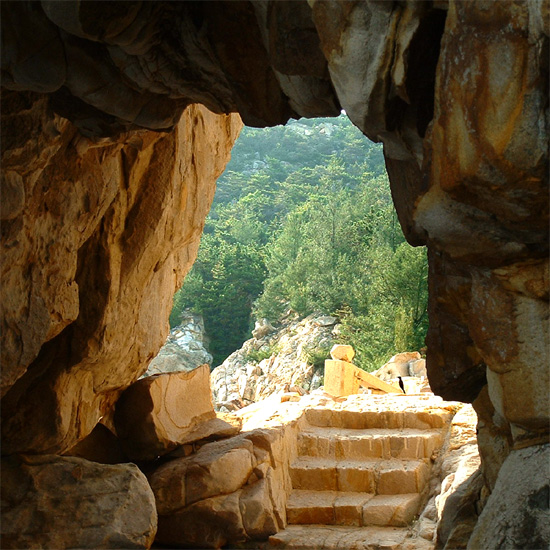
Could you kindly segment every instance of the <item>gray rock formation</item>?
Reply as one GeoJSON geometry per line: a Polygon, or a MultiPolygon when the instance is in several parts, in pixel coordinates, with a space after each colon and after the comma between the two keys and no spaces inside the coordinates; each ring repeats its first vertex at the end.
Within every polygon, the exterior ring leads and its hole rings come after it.
{"type": "Polygon", "coordinates": [[[190,312],[185,312],[179,325],[171,330],[166,342],[157,355],[150,363],[143,377],[162,373],[186,371],[192,370],[203,364],[212,365],[212,356],[207,350],[205,346],[206,341],[203,321],[201,316],[190,312]]]}
{"type": "Polygon", "coordinates": [[[313,390],[322,384],[321,369],[315,369],[314,364],[315,360],[323,362],[324,356],[328,358],[337,325],[337,318],[313,314],[303,319],[287,318],[283,325],[277,331],[263,330],[265,323],[255,329],[253,333],[259,336],[246,341],[241,348],[229,356],[222,365],[215,368],[211,374],[211,382],[213,401],[219,410],[233,410],[265,398],[288,387],[297,387],[304,390],[313,390]]]}

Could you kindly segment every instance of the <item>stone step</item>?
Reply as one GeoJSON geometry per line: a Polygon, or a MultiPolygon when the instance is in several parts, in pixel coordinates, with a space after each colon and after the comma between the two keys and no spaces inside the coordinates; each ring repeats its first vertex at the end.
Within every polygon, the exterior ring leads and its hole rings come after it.
{"type": "Polygon", "coordinates": [[[336,410],[325,408],[313,408],[305,410],[305,418],[311,426],[356,429],[402,429],[406,428],[415,429],[442,429],[452,418],[453,412],[442,409],[438,409],[419,411],[372,411],[336,410]]]}
{"type": "Polygon", "coordinates": [[[315,456],[336,459],[390,458],[411,459],[430,458],[435,450],[442,446],[443,440],[442,431],[433,429],[367,429],[363,430],[340,428],[312,427],[298,434],[298,454],[305,456],[315,456]]]}
{"type": "Polygon", "coordinates": [[[409,524],[418,513],[421,500],[419,493],[392,495],[375,495],[367,493],[349,492],[293,490],[287,503],[287,520],[289,524],[313,524],[359,526],[388,526],[403,527],[409,524]]]}
{"type": "Polygon", "coordinates": [[[393,494],[420,493],[428,480],[430,468],[426,462],[419,460],[376,460],[372,459],[358,460],[339,460],[315,457],[301,456],[296,459],[290,467],[290,474],[293,488],[306,490],[355,492],[361,492],[377,494],[393,494]]]}
{"type": "Polygon", "coordinates": [[[406,550],[414,548],[406,546],[406,539],[408,532],[407,528],[384,527],[357,527],[310,525],[289,525],[286,529],[269,538],[269,547],[292,550],[406,550]]]}

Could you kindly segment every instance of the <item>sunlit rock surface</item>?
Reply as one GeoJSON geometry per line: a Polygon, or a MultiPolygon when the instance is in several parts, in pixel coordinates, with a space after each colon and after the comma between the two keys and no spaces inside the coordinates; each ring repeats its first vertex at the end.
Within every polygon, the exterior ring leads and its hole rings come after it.
{"type": "Polygon", "coordinates": [[[207,340],[202,316],[189,312],[184,312],[180,323],[170,330],[167,340],[157,355],[149,364],[144,376],[169,372],[189,371],[204,364],[212,365],[213,356],[207,350],[205,346],[207,340]]]}
{"type": "Polygon", "coordinates": [[[220,410],[234,410],[266,398],[273,394],[287,390],[303,392],[318,388],[322,383],[322,366],[337,332],[337,318],[330,316],[313,314],[303,319],[287,318],[277,330],[272,327],[266,330],[266,325],[253,331],[254,337],[248,340],[211,373],[212,396],[216,407],[220,410]],[[320,362],[317,366],[313,365],[315,361],[320,362]]]}
{"type": "Polygon", "coordinates": [[[137,381],[123,392],[116,405],[114,418],[117,433],[128,456],[133,460],[152,460],[185,442],[187,438],[199,424],[215,418],[210,392],[209,381],[210,370],[206,364],[192,371],[160,374],[137,381]]]}
{"type": "Polygon", "coordinates": [[[25,200],[16,216],[2,222],[2,370],[3,390],[11,389],[2,400],[2,452],[64,452],[89,433],[111,407],[122,390],[141,375],[166,339],[172,296],[195,259],[202,229],[213,196],[216,179],[223,170],[241,123],[237,115],[215,115],[199,105],[189,107],[172,133],[139,131],[102,143],[81,136],[71,123],[49,113],[46,100],[29,95],[24,103],[21,94],[6,93],[1,106],[15,110],[6,117],[13,132],[3,143],[3,170],[14,177],[25,200]]]}

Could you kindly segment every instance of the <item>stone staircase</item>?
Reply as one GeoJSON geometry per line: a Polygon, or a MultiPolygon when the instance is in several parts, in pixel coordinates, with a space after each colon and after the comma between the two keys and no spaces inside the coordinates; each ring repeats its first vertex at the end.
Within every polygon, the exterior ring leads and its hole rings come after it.
{"type": "Polygon", "coordinates": [[[408,527],[420,510],[424,488],[429,479],[432,454],[441,447],[449,414],[440,410],[416,412],[412,411],[338,411],[327,409],[308,409],[305,414],[306,424],[298,435],[298,455],[290,467],[292,490],[287,503],[287,528],[270,538],[269,546],[297,550],[329,549],[394,550],[406,548],[405,540],[409,531],[408,527]]]}

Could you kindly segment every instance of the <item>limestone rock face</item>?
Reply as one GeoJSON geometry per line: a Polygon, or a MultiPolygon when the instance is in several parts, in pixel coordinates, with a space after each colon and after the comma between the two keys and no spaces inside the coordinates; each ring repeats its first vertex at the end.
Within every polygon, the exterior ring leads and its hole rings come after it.
{"type": "Polygon", "coordinates": [[[142,374],[166,338],[172,295],[195,258],[205,217],[213,197],[215,181],[224,166],[241,124],[237,116],[214,115],[201,106],[188,107],[173,133],[137,132],[102,142],[83,138],[71,123],[50,113],[45,100],[32,95],[7,93],[1,102],[12,139],[3,141],[3,169],[23,197],[2,224],[2,378],[4,395],[2,402],[2,452],[64,452],[89,433],[116,400],[121,391],[142,374]]]}
{"type": "Polygon", "coordinates": [[[206,364],[192,371],[181,373],[169,373],[156,375],[137,381],[122,394],[116,405],[115,422],[117,433],[128,456],[134,460],[151,460],[170,451],[177,446],[186,442],[186,437],[200,424],[215,417],[210,391],[210,371],[206,364]]]}
{"type": "Polygon", "coordinates": [[[205,347],[205,334],[204,323],[201,316],[186,311],[179,325],[171,330],[166,342],[157,355],[148,366],[147,370],[143,376],[171,372],[188,371],[204,364],[211,365],[213,358],[205,347]]]}
{"type": "Polygon", "coordinates": [[[334,317],[313,314],[301,320],[289,318],[274,333],[272,330],[256,332],[257,336],[245,342],[242,347],[226,359],[223,364],[215,368],[211,374],[211,383],[213,400],[217,408],[235,409],[266,398],[274,393],[283,391],[287,386],[301,391],[314,389],[321,385],[321,377],[315,370],[313,363],[315,354],[321,354],[322,358],[327,357],[333,342],[337,321],[334,317]],[[258,361],[257,356],[268,356],[258,361]]]}
{"type": "Polygon", "coordinates": [[[113,548],[150,548],[157,529],[157,515],[153,493],[145,477],[134,464],[102,465],[79,458],[46,455],[38,456],[11,457],[2,460],[2,518],[1,531],[3,548],[113,548]]]}

